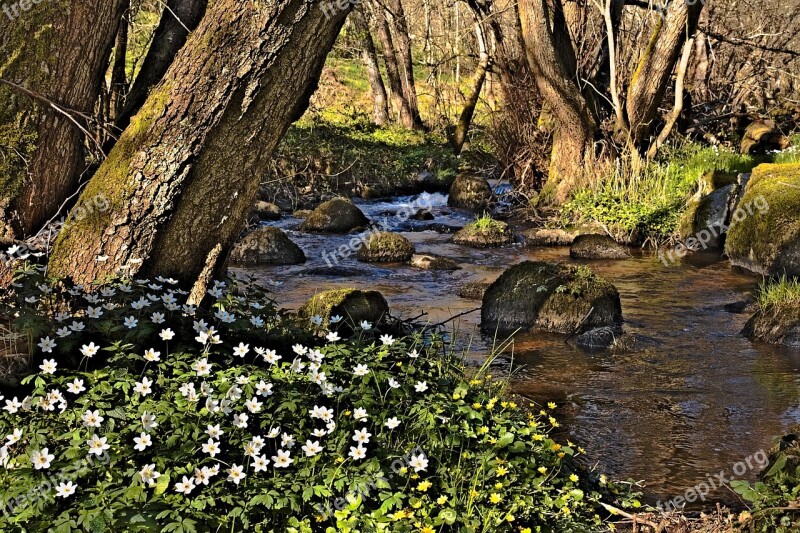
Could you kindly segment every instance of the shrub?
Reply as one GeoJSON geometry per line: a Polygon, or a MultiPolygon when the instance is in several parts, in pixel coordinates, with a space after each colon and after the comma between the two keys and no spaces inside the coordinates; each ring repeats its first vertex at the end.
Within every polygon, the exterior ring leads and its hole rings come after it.
{"type": "Polygon", "coordinates": [[[508,531],[583,531],[600,527],[599,499],[613,492],[575,462],[581,449],[556,443],[547,433],[558,424],[547,411],[527,413],[504,395],[504,382],[487,375],[488,365],[468,376],[461,359],[445,350],[439,337],[419,333],[397,340],[364,324],[346,341],[337,332],[318,329],[318,316],[300,330],[294,319],[280,315],[266,292],[246,282],[216,283],[208,293],[213,305],[206,310],[181,303],[185,295],[170,279],[122,281],[88,290],[45,278],[39,268],[17,274],[14,290],[0,297],[0,312],[13,316],[15,327],[30,334],[38,348],[34,363],[41,371],[26,377],[22,389],[8,393],[0,419],[0,434],[9,436],[1,449],[0,496],[6,508],[0,530],[109,531],[508,531]],[[287,338],[301,339],[290,350],[287,338]]]}

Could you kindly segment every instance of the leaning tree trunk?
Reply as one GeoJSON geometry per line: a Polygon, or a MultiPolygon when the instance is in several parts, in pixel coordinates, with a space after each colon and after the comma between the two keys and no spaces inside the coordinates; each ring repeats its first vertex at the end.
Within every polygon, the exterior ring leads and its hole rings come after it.
{"type": "Polygon", "coordinates": [[[395,46],[394,50],[401,80],[403,93],[409,107],[414,129],[424,129],[424,125],[420,114],[413,67],[412,47],[405,12],[401,0],[383,0],[385,4],[385,12],[390,23],[395,46]]]}
{"type": "Polygon", "coordinates": [[[379,66],[378,56],[366,17],[361,9],[357,9],[352,16],[362,44],[362,56],[365,67],[367,71],[368,79],[373,94],[374,108],[374,120],[377,125],[382,126],[387,125],[389,121],[388,106],[388,97],[379,66]]]}
{"type": "Polygon", "coordinates": [[[669,83],[686,41],[694,36],[705,1],[677,1],[670,3],[664,18],[660,18],[652,35],[647,48],[641,58],[631,80],[627,98],[627,116],[633,142],[638,147],[646,147],[647,141],[652,131],[659,107],[670,84],[669,83]]]}
{"type": "Polygon", "coordinates": [[[155,31],[152,41],[138,74],[126,97],[125,104],[121,112],[115,121],[115,125],[120,131],[125,129],[133,115],[137,113],[144,103],[151,88],[161,80],[171,65],[177,54],[187,40],[189,33],[197,27],[206,12],[208,0],[169,0],[165,7],[158,26],[155,31]]]}
{"type": "Polygon", "coordinates": [[[84,199],[104,195],[111,208],[103,212],[95,211],[81,220],[70,218],[71,224],[59,237],[50,261],[51,272],[86,284],[120,273],[129,275],[158,273],[191,284],[201,275],[219,274],[230,247],[243,229],[256,198],[261,177],[268,166],[273,151],[293,120],[299,118],[316,86],[326,58],[349,11],[326,14],[317,3],[306,0],[280,0],[262,1],[214,0],[197,30],[193,32],[163,79],[150,96],[84,191],[84,199]]]}
{"type": "Polygon", "coordinates": [[[551,13],[546,0],[520,0],[518,6],[528,62],[539,90],[556,122],[548,180],[541,194],[542,201],[560,204],[567,200],[575,186],[592,171],[594,160],[594,142],[597,129],[597,122],[574,80],[575,56],[571,47],[563,15],[559,10],[560,2],[555,2],[556,9],[551,13]]]}
{"type": "Polygon", "coordinates": [[[91,116],[102,85],[102,80],[126,0],[50,0],[34,4],[29,11],[17,10],[17,18],[0,22],[0,48],[3,52],[0,62],[0,115],[0,236],[24,238],[36,232],[57,213],[69,195],[75,192],[80,174],[86,168],[84,146],[86,125],[82,116],[91,116]]]}
{"type": "Polygon", "coordinates": [[[390,95],[393,106],[401,124],[407,129],[411,129],[415,128],[414,114],[408,101],[405,95],[393,39],[387,18],[385,13],[383,7],[376,3],[374,8],[378,34],[381,42],[391,94],[390,95]]]}
{"type": "Polygon", "coordinates": [[[455,155],[460,155],[463,149],[486,78],[490,66],[491,60],[486,41],[486,35],[480,21],[476,21],[475,27],[476,31],[476,38],[478,43],[480,54],[480,58],[476,68],[472,85],[471,91],[468,95],[453,134],[451,144],[455,155]]]}

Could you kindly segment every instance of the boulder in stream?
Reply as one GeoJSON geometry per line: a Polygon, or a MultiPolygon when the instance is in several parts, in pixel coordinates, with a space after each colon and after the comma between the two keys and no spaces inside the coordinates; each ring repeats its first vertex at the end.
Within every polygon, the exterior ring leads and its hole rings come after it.
{"type": "Polygon", "coordinates": [[[273,265],[291,265],[304,263],[306,259],[304,252],[280,229],[272,227],[260,227],[247,234],[235,244],[230,256],[230,260],[235,263],[273,265]]]}
{"type": "Polygon", "coordinates": [[[629,249],[613,240],[612,238],[606,235],[593,235],[579,235],[573,242],[570,248],[570,257],[577,259],[625,259],[631,256],[629,249]]]}
{"type": "Polygon", "coordinates": [[[411,266],[422,269],[429,270],[451,271],[458,270],[461,268],[456,262],[448,258],[431,254],[414,254],[410,260],[411,266]]]}
{"type": "Polygon", "coordinates": [[[704,196],[692,199],[689,204],[679,223],[678,234],[689,250],[708,249],[722,249],[724,245],[725,235],[733,205],[739,188],[736,184],[729,184],[704,196]]]}
{"type": "Polygon", "coordinates": [[[339,289],[318,293],[306,302],[300,309],[298,313],[301,317],[308,318],[319,315],[323,320],[323,324],[327,325],[331,316],[342,316],[345,324],[352,328],[364,321],[374,325],[380,322],[389,312],[389,306],[384,297],[378,291],[363,291],[355,289],[339,289]]]}
{"type": "Polygon", "coordinates": [[[733,265],[767,276],[800,276],[800,190],[800,163],[786,164],[766,164],[756,167],[733,214],[726,242],[725,252],[733,265]]]}
{"type": "Polygon", "coordinates": [[[323,203],[307,216],[300,229],[307,232],[314,233],[346,234],[356,229],[365,227],[369,224],[369,220],[359,208],[348,199],[340,198],[335,198],[323,203]]]}
{"type": "Polygon", "coordinates": [[[406,238],[400,234],[388,232],[377,232],[369,235],[363,245],[358,249],[357,256],[358,260],[364,262],[384,263],[399,262],[405,262],[410,260],[415,251],[414,245],[406,238]]]}
{"type": "Polygon", "coordinates": [[[773,344],[781,345],[800,349],[800,306],[787,306],[776,309],[759,309],[756,313],[748,322],[742,332],[743,335],[751,339],[773,344]]]}
{"type": "Polygon", "coordinates": [[[481,326],[485,333],[507,335],[519,329],[523,331],[533,329],[569,334],[575,332],[579,327],[584,331],[605,327],[619,329],[623,321],[620,298],[617,289],[609,282],[597,276],[586,267],[573,267],[542,262],[527,261],[512,267],[502,274],[499,279],[490,286],[483,298],[481,326]]]}
{"type": "Polygon", "coordinates": [[[494,195],[490,186],[487,180],[478,174],[470,172],[462,172],[456,178],[450,190],[448,201],[448,205],[451,207],[480,211],[488,209],[494,201],[494,195]]]}
{"type": "Polygon", "coordinates": [[[255,214],[260,220],[271,221],[278,221],[281,217],[281,208],[272,203],[264,201],[260,201],[256,203],[255,214]]]}
{"type": "Polygon", "coordinates": [[[514,238],[512,230],[505,222],[495,220],[485,216],[460,229],[454,236],[452,241],[456,244],[478,248],[497,247],[512,243],[514,238]]]}

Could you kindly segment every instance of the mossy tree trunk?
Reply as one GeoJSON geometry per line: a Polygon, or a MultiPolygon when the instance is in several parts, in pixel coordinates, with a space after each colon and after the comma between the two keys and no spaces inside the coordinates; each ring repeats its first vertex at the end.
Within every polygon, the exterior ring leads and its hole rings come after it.
{"type": "Polygon", "coordinates": [[[339,10],[329,19],[317,3],[306,0],[216,0],[178,55],[160,84],[155,88],[83,193],[84,197],[106,196],[110,209],[76,220],[58,238],[50,264],[51,272],[86,284],[120,273],[131,275],[159,273],[191,285],[201,276],[220,272],[230,247],[244,227],[255,201],[260,181],[275,148],[289,126],[305,109],[318,81],[327,53],[332,47],[348,12],[339,10]]]}
{"type": "Polygon", "coordinates": [[[155,86],[163,77],[187,39],[190,32],[197,28],[207,9],[208,0],[169,0],[166,5],[141,68],[135,80],[126,96],[124,107],[115,120],[115,126],[122,131],[129,123],[132,116],[137,113],[144,103],[151,88],[155,86]]]}
{"type": "Polygon", "coordinates": [[[29,5],[30,9],[25,12],[16,2],[17,12],[11,21],[4,14],[0,29],[0,78],[5,82],[0,85],[0,236],[23,238],[35,233],[56,214],[69,195],[75,192],[81,172],[86,168],[84,148],[85,137],[73,120],[86,126],[78,112],[90,117],[98,97],[114,40],[126,0],[49,0],[29,5]]]}
{"type": "Polygon", "coordinates": [[[551,8],[546,0],[520,0],[518,6],[528,63],[538,88],[556,123],[548,180],[542,193],[542,199],[549,202],[561,203],[567,200],[573,189],[591,170],[594,162],[594,143],[597,132],[597,121],[575,80],[576,61],[560,2],[556,0],[551,8]]]}
{"type": "Polygon", "coordinates": [[[642,55],[631,80],[627,96],[627,117],[633,143],[640,148],[646,148],[661,104],[670,84],[670,80],[680,57],[686,41],[694,36],[705,2],[699,0],[670,2],[665,15],[656,25],[647,48],[642,55]]]}

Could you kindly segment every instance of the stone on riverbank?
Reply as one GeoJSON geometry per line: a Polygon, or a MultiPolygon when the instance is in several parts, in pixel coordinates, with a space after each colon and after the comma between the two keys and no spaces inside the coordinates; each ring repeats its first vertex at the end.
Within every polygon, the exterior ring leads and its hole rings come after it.
{"type": "Polygon", "coordinates": [[[742,332],[743,335],[751,339],[773,344],[781,345],[800,349],[800,306],[784,306],[778,309],[760,309],[748,322],[742,332]]]}
{"type": "Polygon", "coordinates": [[[230,260],[235,263],[274,265],[291,265],[304,263],[306,259],[304,252],[280,229],[272,227],[261,227],[245,235],[245,236],[236,243],[231,253],[230,260]]]}
{"type": "Polygon", "coordinates": [[[763,275],[774,276],[787,275],[800,276],[800,163],[784,164],[767,164],[756,167],[733,216],[727,238],[725,252],[732,264],[763,275]]]}
{"type": "Polygon", "coordinates": [[[628,248],[618,243],[606,235],[579,235],[573,242],[570,249],[570,257],[577,259],[622,259],[629,258],[631,255],[628,248]]]}
{"type": "Polygon", "coordinates": [[[258,201],[255,208],[255,213],[260,220],[271,221],[278,221],[281,217],[281,209],[275,204],[263,201],[258,201]]]}
{"type": "Polygon", "coordinates": [[[623,321],[619,293],[613,285],[584,267],[572,267],[541,262],[527,261],[512,267],[490,286],[483,298],[481,326],[485,332],[507,335],[518,329],[524,330],[535,329],[568,334],[576,330],[592,308],[594,309],[581,327],[585,330],[602,327],[619,328],[623,321]]]}
{"type": "Polygon", "coordinates": [[[686,242],[689,249],[721,249],[724,245],[726,228],[730,219],[731,210],[735,201],[738,188],[736,184],[730,184],[716,190],[705,196],[691,200],[686,211],[679,222],[678,232],[682,241],[686,242]]]}
{"type": "Polygon", "coordinates": [[[341,316],[345,324],[352,328],[358,326],[362,321],[366,321],[373,325],[378,323],[389,314],[388,304],[384,297],[378,291],[363,291],[355,289],[340,289],[318,293],[306,302],[300,309],[298,313],[301,317],[308,318],[319,315],[323,320],[323,324],[327,325],[331,316],[341,316]]]}
{"type": "Polygon", "coordinates": [[[307,216],[300,229],[307,232],[314,233],[346,234],[356,229],[365,227],[369,224],[369,220],[360,209],[349,200],[342,198],[336,198],[323,203],[307,216]]]}

